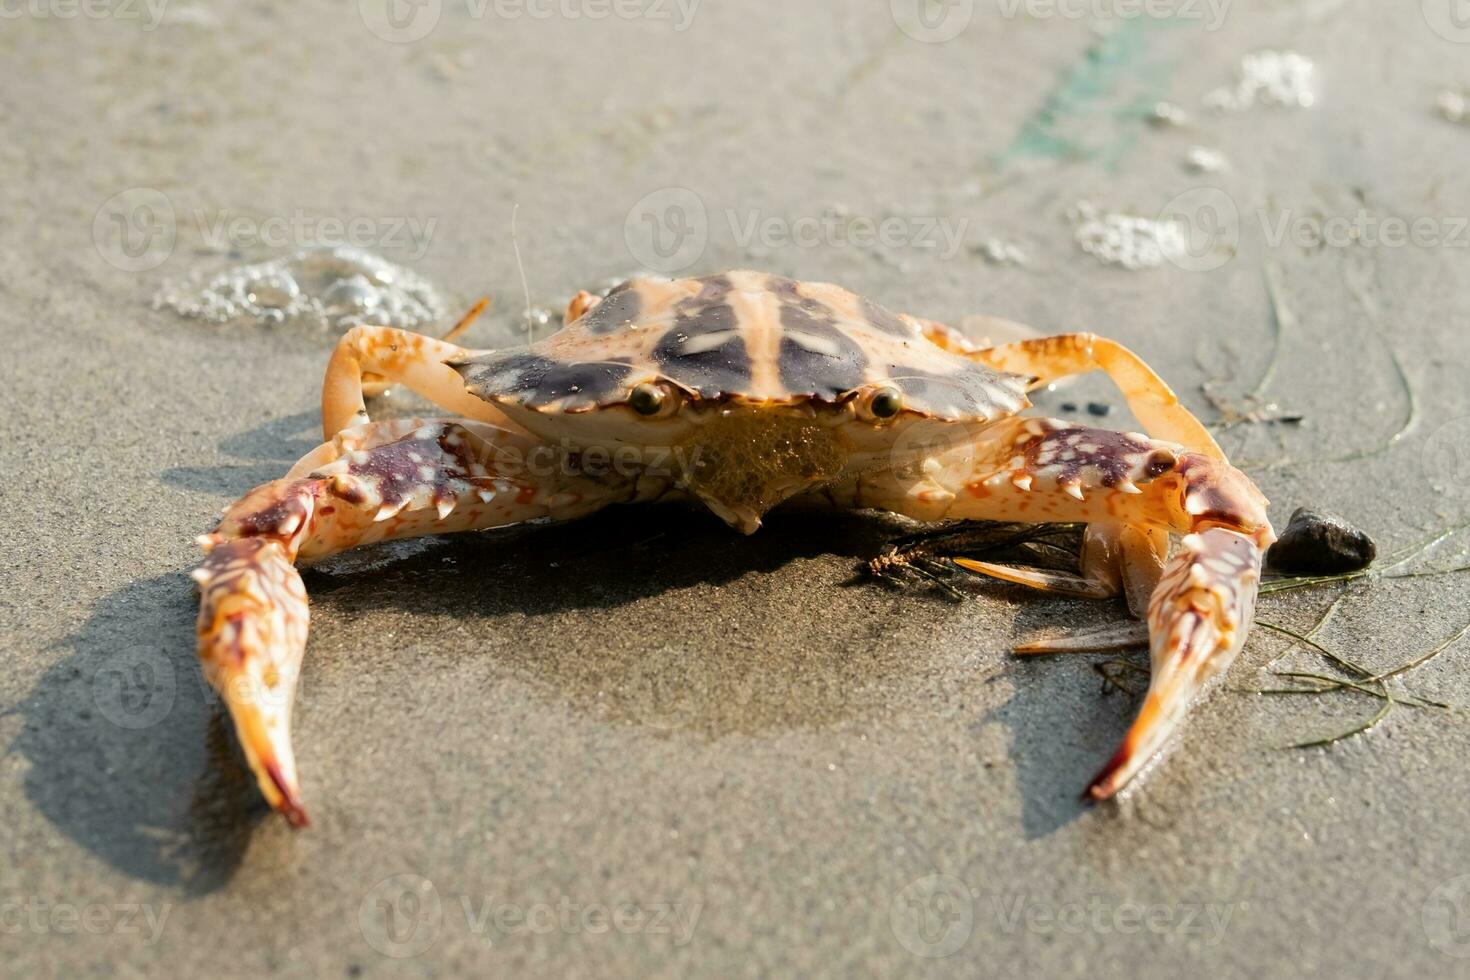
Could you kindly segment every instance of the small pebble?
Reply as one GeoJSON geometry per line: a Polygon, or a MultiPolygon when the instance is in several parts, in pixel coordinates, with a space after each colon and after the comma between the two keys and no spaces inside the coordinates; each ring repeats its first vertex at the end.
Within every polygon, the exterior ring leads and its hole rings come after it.
{"type": "Polygon", "coordinates": [[[1026,261],[1026,255],[1022,249],[1015,245],[997,238],[990,238],[982,244],[973,248],[972,251],[982,256],[990,263],[996,265],[1023,265],[1026,261]]]}
{"type": "Polygon", "coordinates": [[[1151,124],[1160,127],[1185,125],[1190,121],[1188,113],[1181,107],[1173,103],[1165,101],[1159,101],[1153,108],[1148,118],[1151,124]]]}
{"type": "Polygon", "coordinates": [[[1184,163],[1185,167],[1189,172],[1197,174],[1220,173],[1229,170],[1228,160],[1222,152],[1205,147],[1196,146],[1189,149],[1186,154],[1184,163]]]}
{"type": "Polygon", "coordinates": [[[1442,117],[1448,121],[1455,123],[1464,123],[1470,114],[1467,110],[1467,102],[1465,94],[1461,92],[1447,89],[1440,92],[1436,101],[1437,108],[1442,117]]]}
{"type": "Polygon", "coordinates": [[[1291,573],[1311,575],[1326,575],[1357,571],[1370,565],[1376,557],[1376,545],[1367,534],[1338,517],[1298,507],[1278,540],[1268,551],[1267,561],[1274,570],[1291,573]]]}

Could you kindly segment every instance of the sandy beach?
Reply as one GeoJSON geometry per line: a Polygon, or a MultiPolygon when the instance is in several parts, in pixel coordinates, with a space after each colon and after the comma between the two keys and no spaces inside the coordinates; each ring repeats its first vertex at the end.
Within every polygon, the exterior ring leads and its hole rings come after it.
{"type": "MultiPolygon", "coordinates": [[[[296,833],[265,808],[194,655],[194,542],[227,503],[284,471],[319,441],[318,389],[335,330],[306,321],[208,323],[153,304],[160,287],[239,264],[344,241],[412,270],[440,289],[451,321],[483,294],[494,304],[466,341],[487,348],[525,339],[525,305],[557,309],[578,289],[642,270],[700,274],[747,267],[842,284],[889,307],[955,324],[985,313],[1053,332],[1094,329],[1142,353],[1201,417],[1272,500],[1276,526],[1303,504],[1345,516],[1390,554],[1470,518],[1469,127],[1454,98],[1470,86],[1470,36],[1435,2],[1174,3],[1171,17],[1126,14],[1133,4],[673,2],[68,3],[40,0],[8,7],[0,24],[0,317],[5,525],[0,552],[0,955],[10,976],[637,976],[1470,977],[1468,640],[1388,682],[1390,709],[1372,731],[1317,749],[1285,746],[1358,727],[1386,703],[1374,694],[1273,695],[1281,670],[1331,671],[1320,658],[1261,626],[1160,767],[1124,802],[1090,808],[1077,795],[1119,741],[1140,701],[1098,671],[1141,683],[1146,654],[1012,658],[1018,638],[1118,622],[1122,607],[975,583],[965,602],[868,581],[859,570],[909,525],[874,515],[782,508],[749,538],[688,505],[612,509],[581,523],[393,544],[348,555],[306,573],[313,627],[296,709],[295,744],[313,827],[296,833]],[[1242,58],[1260,51],[1295,52],[1275,88],[1242,79],[1242,58]]],[[[1366,581],[1262,597],[1260,619],[1301,633],[1346,594],[1317,639],[1380,672],[1455,636],[1470,617],[1463,575],[1366,581]]],[[[1090,377],[1035,399],[1048,415],[1135,427],[1107,379],[1090,377]]],[[[1403,570],[1464,565],[1463,534],[1403,570]]],[[[407,415],[422,404],[395,392],[376,408],[407,415]]]]}

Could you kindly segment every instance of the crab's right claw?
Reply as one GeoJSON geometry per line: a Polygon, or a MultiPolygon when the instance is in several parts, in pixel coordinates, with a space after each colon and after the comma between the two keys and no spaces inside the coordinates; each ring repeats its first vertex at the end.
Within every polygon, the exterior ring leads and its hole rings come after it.
{"type": "Polygon", "coordinates": [[[1096,801],[1111,798],[1145,767],[1169,741],[1189,707],[1212,680],[1225,672],[1240,650],[1252,625],[1263,551],[1252,538],[1228,529],[1213,528],[1184,537],[1181,550],[1170,558],[1149,603],[1148,618],[1151,652],[1151,682],[1142,707],[1119,749],[1085,792],[1096,801]]]}
{"type": "Polygon", "coordinates": [[[280,541],[266,536],[222,540],[206,534],[200,542],[209,550],[205,561],[193,574],[202,595],[198,627],[200,657],[205,675],[227,706],[247,761],[267,802],[295,827],[305,827],[309,821],[301,803],[295,763],[290,742],[291,709],[307,636],[308,606],[302,582],[280,541]]]}

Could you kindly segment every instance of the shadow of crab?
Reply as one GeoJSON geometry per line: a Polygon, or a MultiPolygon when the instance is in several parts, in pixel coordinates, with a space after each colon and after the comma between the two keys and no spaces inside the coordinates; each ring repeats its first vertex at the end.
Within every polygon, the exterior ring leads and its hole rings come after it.
{"type": "MultiPolygon", "coordinates": [[[[450,662],[472,655],[527,689],[603,722],[634,725],[661,737],[711,740],[732,734],[818,729],[923,705],[932,699],[932,679],[956,654],[931,643],[934,628],[974,615],[975,606],[943,606],[852,579],[852,567],[880,553],[901,527],[893,519],[797,504],[776,509],[756,536],[738,535],[695,504],[662,503],[611,509],[578,522],[391,543],[350,552],[304,572],[315,621],[301,689],[334,682],[365,653],[450,662]],[[404,620],[413,633],[393,635],[404,620]]],[[[26,721],[12,748],[29,761],[25,790],[34,804],[64,833],[128,874],[202,893],[230,880],[266,811],[217,699],[203,683],[194,654],[195,590],[183,571],[135,583],[100,600],[69,646],[70,656],[45,675],[19,709],[26,721]]],[[[1085,659],[1008,664],[998,658],[974,676],[997,667],[1013,672],[1014,694],[975,725],[997,720],[1008,726],[1028,837],[1047,834],[1082,812],[1075,793],[1126,726],[1130,708],[1097,696],[1099,684],[1085,659]]],[[[282,419],[228,440],[220,448],[248,458],[270,460],[294,454],[307,414],[282,419]]],[[[168,483],[238,496],[257,480],[254,466],[163,473],[168,483]]],[[[1017,602],[1019,631],[1057,622],[1053,602],[1017,602]]],[[[311,729],[312,699],[298,699],[298,742],[324,737],[311,729]]],[[[388,681],[374,697],[399,696],[388,681]]]]}
{"type": "MultiPolygon", "coordinates": [[[[739,536],[696,505],[657,504],[611,510],[577,523],[454,536],[403,547],[399,559],[378,548],[353,552],[306,574],[320,617],[313,629],[318,648],[362,648],[363,637],[391,631],[411,614],[415,656],[456,658],[470,634],[476,653],[532,690],[603,722],[632,725],[664,737],[711,741],[730,736],[876,723],[894,711],[921,711],[934,700],[933,679],[955,669],[956,650],[934,645],[934,631],[977,616],[977,605],[927,602],[921,589],[890,590],[850,574],[851,567],[881,552],[901,526],[889,518],[800,505],[777,508],[757,535],[739,536]]],[[[956,683],[979,687],[989,676],[1011,685],[1009,697],[978,715],[973,728],[1000,722],[1008,731],[1008,760],[1021,801],[1023,830],[1029,838],[1046,836],[1087,812],[1079,793],[1116,747],[1137,709],[1138,697],[1105,687],[1094,666],[1108,654],[1011,660],[1005,653],[962,653],[980,658],[956,683]]],[[[1095,627],[1126,615],[1121,604],[1047,598],[1001,583],[986,583],[976,589],[1014,603],[1013,615],[988,625],[1000,647],[1012,623],[1017,634],[1095,627]]],[[[960,693],[960,704],[994,699],[960,693]]]]}
{"type": "Polygon", "coordinates": [[[29,763],[23,784],[30,802],[67,836],[128,875],[196,893],[210,892],[228,880],[240,863],[255,826],[268,812],[242,759],[222,704],[205,686],[193,653],[194,595],[188,576],[178,573],[140,581],[99,600],[84,627],[61,644],[71,655],[48,670],[14,711],[25,717],[21,731],[8,748],[29,763]]]}
{"type": "Polygon", "coordinates": [[[665,503],[609,510],[579,522],[455,536],[420,543],[350,553],[305,573],[317,616],[312,637],[319,649],[350,646],[411,614],[416,635],[404,639],[425,657],[457,657],[467,646],[511,677],[600,720],[709,738],[775,729],[820,728],[860,714],[875,703],[877,686],[897,683],[914,669],[913,659],[887,640],[895,614],[909,600],[874,589],[841,589],[855,560],[875,554],[894,526],[881,518],[803,507],[777,510],[758,534],[741,537],[696,504],[665,503]]]}
{"type": "MultiPolygon", "coordinates": [[[[1095,807],[1080,794],[1120,744],[1143,698],[1107,684],[1095,666],[1119,653],[1070,653],[1056,656],[1012,657],[1005,678],[1012,690],[1007,700],[987,713],[985,723],[1001,723],[1009,732],[1007,757],[1022,802],[1022,830],[1029,840],[1048,836],[1095,807]]],[[[1127,615],[1121,603],[1034,597],[1017,586],[1009,591],[1017,603],[1014,617],[1015,635],[1081,631],[1123,619],[1127,615]]],[[[1148,669],[1146,652],[1120,654],[1148,669]]]]}

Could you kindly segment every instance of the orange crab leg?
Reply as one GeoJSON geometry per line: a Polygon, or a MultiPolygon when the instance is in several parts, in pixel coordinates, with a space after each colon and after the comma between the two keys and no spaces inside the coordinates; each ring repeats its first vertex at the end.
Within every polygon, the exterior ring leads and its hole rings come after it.
{"type": "MultiPolygon", "coordinates": [[[[401,383],[457,416],[505,427],[511,425],[498,409],[466,391],[462,377],[443,362],[477,353],[448,342],[389,327],[359,325],[341,336],[326,369],[321,398],[324,438],[329,439],[345,429],[369,422],[364,396],[401,383]]],[[[459,327],[449,333],[455,336],[459,327]]]]}
{"type": "Polygon", "coordinates": [[[1262,553],[1255,540],[1242,534],[1218,527],[1184,537],[1179,554],[1171,559],[1148,608],[1152,678],[1143,705],[1119,748],[1086,790],[1098,801],[1112,797],[1159,754],[1178,728],[1190,705],[1211,682],[1225,672],[1242,648],[1254,616],[1262,553]]]}
{"type": "MultiPolygon", "coordinates": [[[[1122,580],[1112,589],[1152,589],[1147,615],[1153,663],[1152,682],[1142,710],[1114,758],[1089,788],[1090,796],[1102,800],[1116,793],[1166,744],[1193,700],[1237,656],[1252,622],[1263,551],[1275,538],[1266,516],[1266,500],[1246,476],[1212,455],[1138,435],[1086,428],[1048,419],[1014,418],[980,430],[974,442],[935,456],[920,467],[906,466],[862,476],[847,503],[899,512],[926,520],[949,518],[1034,522],[1074,522],[1121,529],[1115,539],[1123,544],[1122,580]],[[1152,539],[1170,531],[1185,535],[1181,549],[1158,568],[1152,539]]],[[[1041,587],[1076,584],[971,562],[967,567],[1041,587]]],[[[1098,592],[1107,592],[1107,580],[1094,577],[1098,592]]],[[[1043,644],[1026,646],[1026,653],[1050,649],[1043,644]]]]}
{"type": "Polygon", "coordinates": [[[971,352],[966,355],[997,369],[1034,378],[1033,389],[1055,382],[1061,378],[1097,370],[1103,370],[1119,388],[1134,415],[1152,437],[1174,442],[1222,461],[1225,455],[1205,426],[1184,407],[1168,384],[1140,357],[1123,345],[1091,333],[1081,332],[1037,338],[971,352]]]}
{"type": "Polygon", "coordinates": [[[504,526],[535,519],[572,519],[619,501],[657,495],[663,488],[645,480],[569,473],[532,437],[471,420],[407,420],[380,422],[347,430],[303,458],[287,477],[258,487],[227,509],[219,527],[199,539],[207,558],[193,574],[202,596],[198,624],[199,653],[205,676],[225,701],[248,762],[268,803],[296,826],[306,825],[290,736],[292,703],[306,642],[309,615],[306,594],[296,567],[355,546],[391,539],[504,526]]]}

